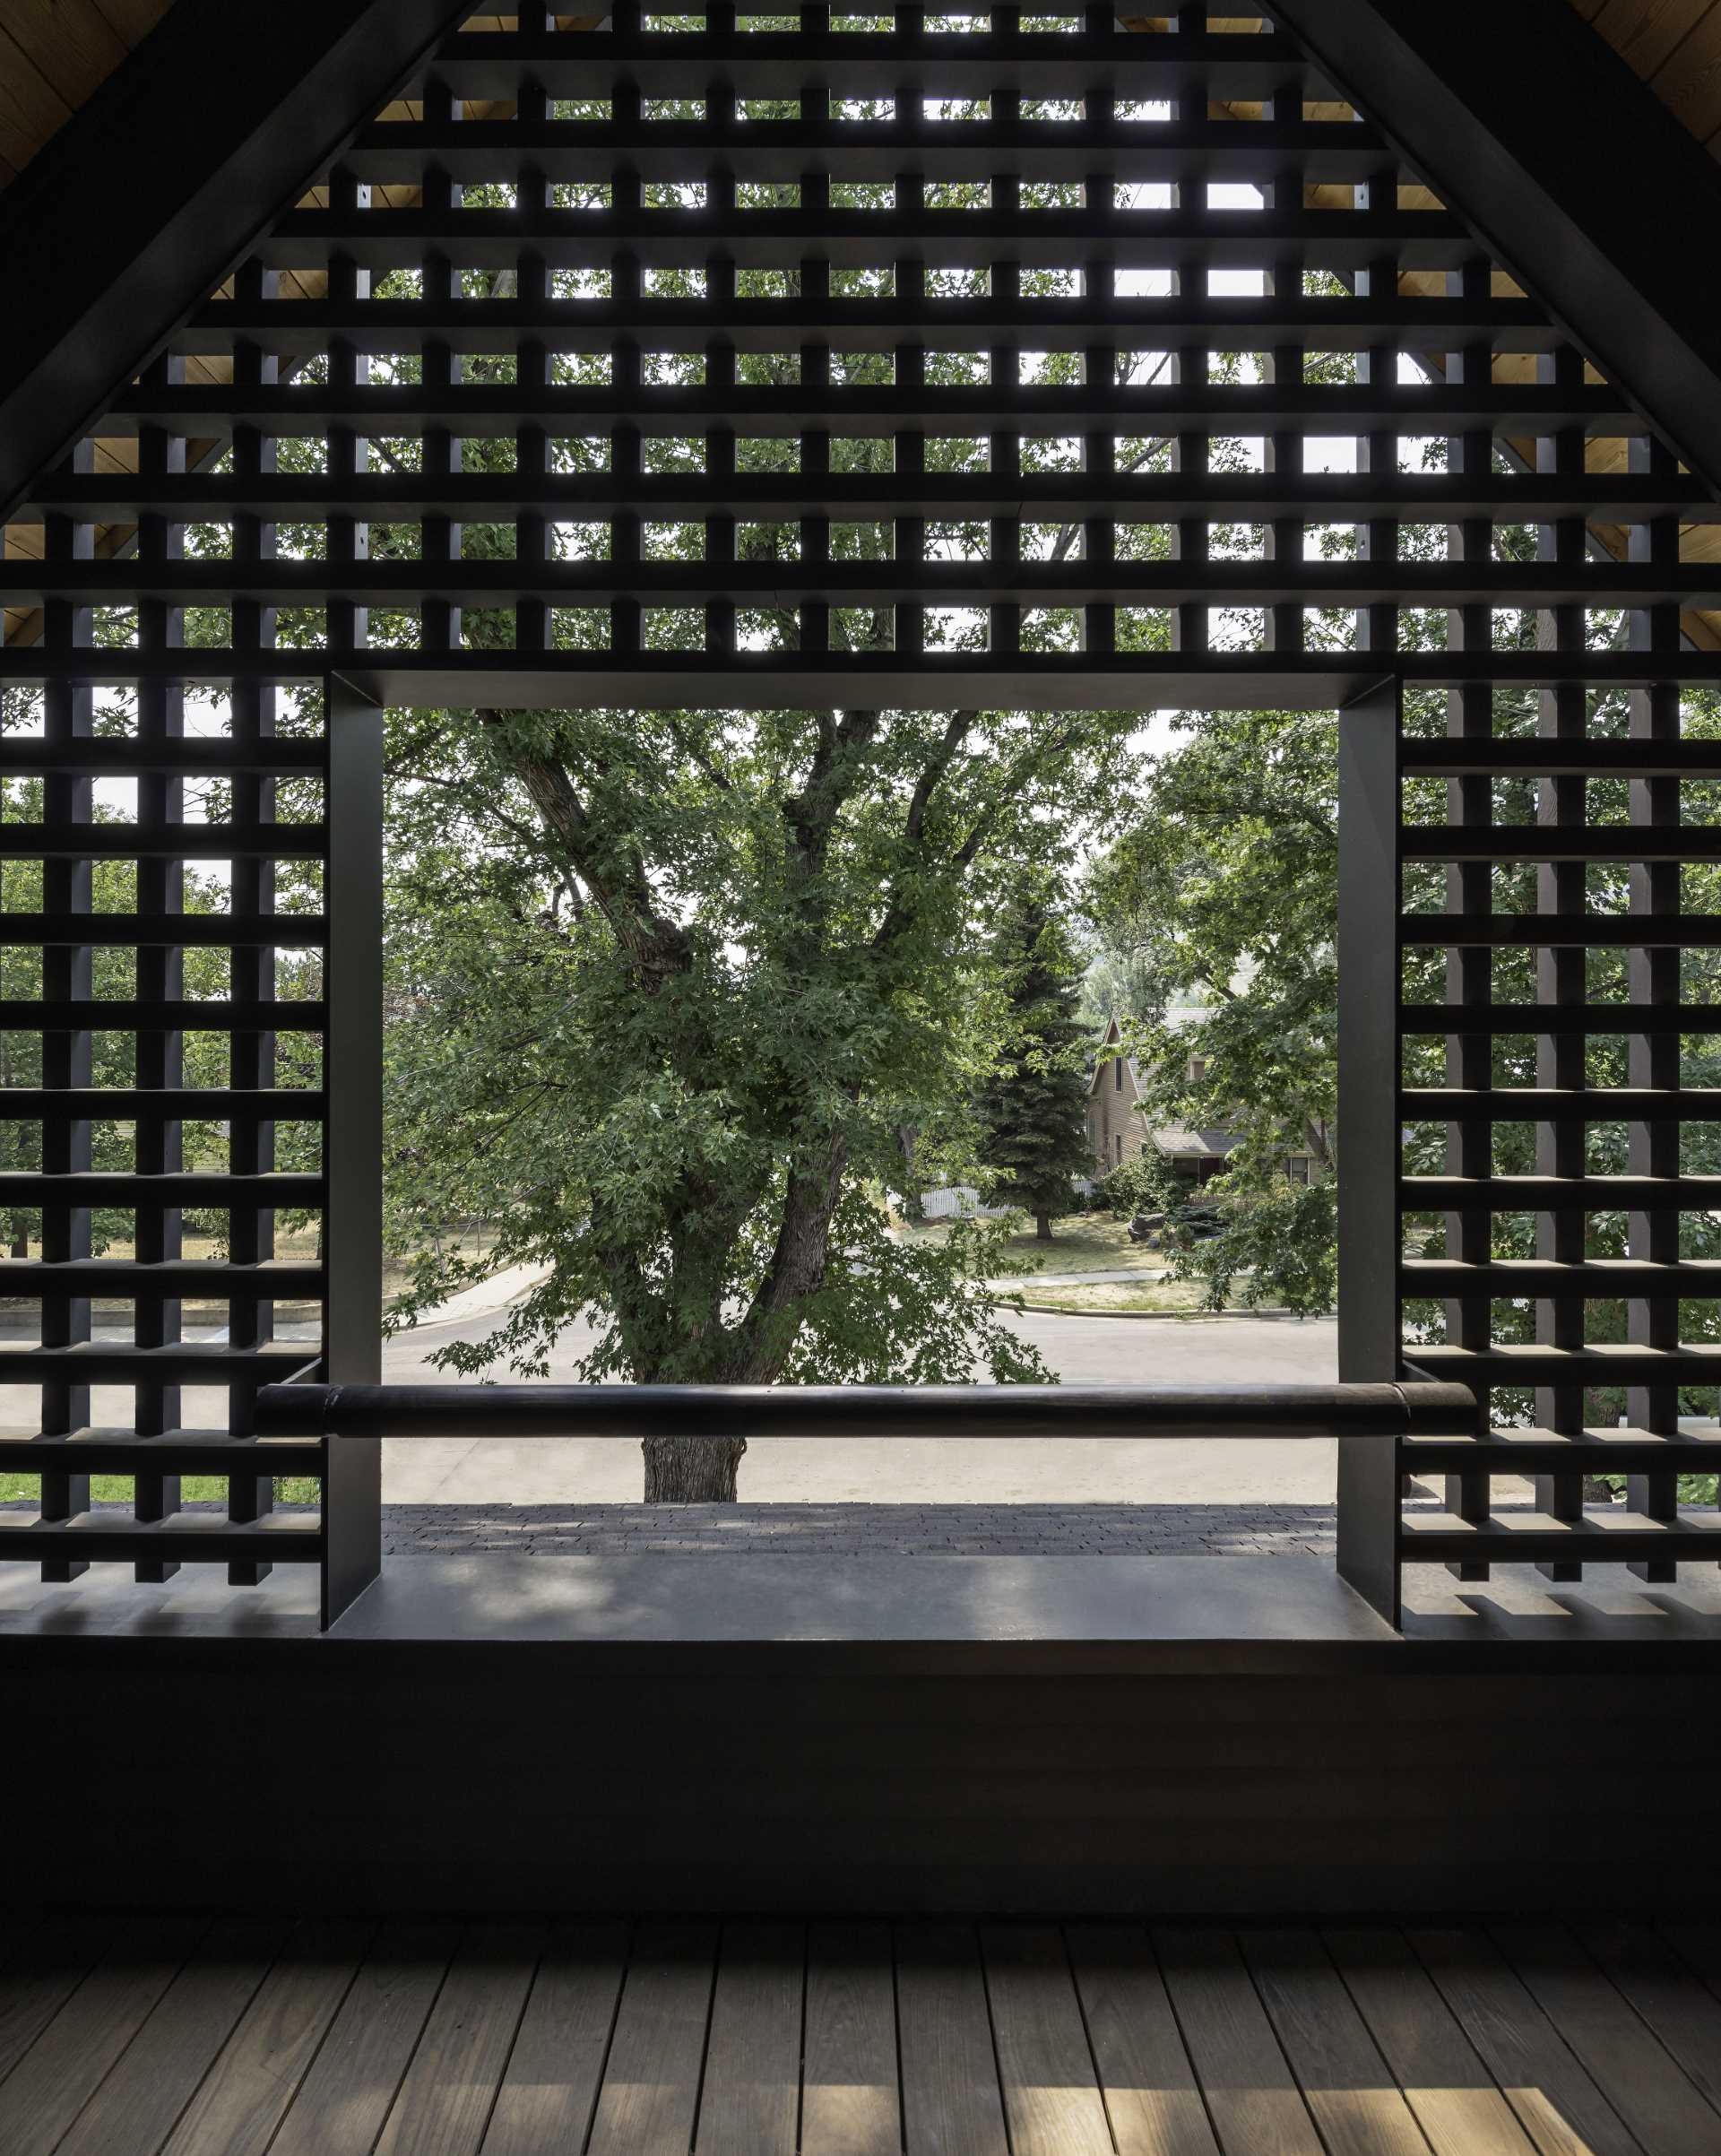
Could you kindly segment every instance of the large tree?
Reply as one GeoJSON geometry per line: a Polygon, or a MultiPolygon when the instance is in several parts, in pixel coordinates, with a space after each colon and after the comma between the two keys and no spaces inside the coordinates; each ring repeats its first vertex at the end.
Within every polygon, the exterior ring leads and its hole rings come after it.
{"type": "MultiPolygon", "coordinates": [[[[443,1351],[450,1367],[539,1369],[577,1314],[597,1324],[586,1373],[647,1381],[944,1381],[1045,1376],[982,1294],[990,1229],[973,1223],[938,1246],[892,1240],[878,1198],[901,1175],[900,1130],[913,1127],[953,1173],[976,1166],[970,1100],[1011,1042],[1012,1007],[984,937],[1030,857],[1056,863],[1114,800],[1130,723],[1119,715],[856,711],[740,714],[713,711],[442,714],[393,722],[389,1192],[396,1239],[419,1251],[409,1313],[477,1272],[523,1260],[548,1269],[489,1340],[443,1351]],[[439,1230],[474,1219],[492,1228],[481,1261],[439,1230]]],[[[732,1497],[742,1446],[688,1435],[647,1445],[648,1498],[732,1497]]]]}
{"type": "Polygon", "coordinates": [[[1032,899],[1012,905],[993,947],[1007,985],[1011,1024],[1002,1059],[981,1091],[976,1105],[982,1129],[980,1158],[999,1178],[997,1193],[1026,1210],[1034,1220],[1037,1240],[1052,1241],[1052,1218],[1072,1208],[1072,1180],[1091,1171],[1094,1157],[1085,1123],[1085,1057],[1089,1035],[1076,1017],[1081,980],[1062,927],[1042,900],[1032,899]]]}

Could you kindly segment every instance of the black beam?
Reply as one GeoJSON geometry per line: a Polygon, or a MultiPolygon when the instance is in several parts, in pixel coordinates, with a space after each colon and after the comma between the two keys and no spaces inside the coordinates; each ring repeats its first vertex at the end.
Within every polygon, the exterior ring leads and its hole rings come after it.
{"type": "Polygon", "coordinates": [[[1295,34],[1444,200],[1459,204],[1506,266],[1711,488],[1721,492],[1721,313],[1714,278],[1693,273],[1692,238],[1721,223],[1721,169],[1617,55],[1563,0],[1495,0],[1482,22],[1473,9],[1428,5],[1427,0],[1273,0],[1272,15],[1295,34]]]}
{"type": "Polygon", "coordinates": [[[0,333],[0,515],[39,468],[68,448],[121,382],[156,352],[182,316],[221,281],[281,208],[376,111],[407,73],[469,11],[470,0],[296,0],[291,7],[235,7],[230,0],[177,0],[159,25],[0,198],[0,250],[13,300],[0,333]]]}

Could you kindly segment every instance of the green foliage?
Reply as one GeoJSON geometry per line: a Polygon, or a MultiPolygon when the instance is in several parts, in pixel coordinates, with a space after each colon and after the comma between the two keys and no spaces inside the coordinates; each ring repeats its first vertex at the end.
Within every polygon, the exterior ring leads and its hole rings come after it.
{"type": "Polygon", "coordinates": [[[1228,1128],[1236,1138],[1225,1168],[1202,1192],[1224,1203],[1225,1233],[1172,1251],[1179,1276],[1204,1280],[1212,1307],[1268,1301],[1304,1312],[1330,1308],[1336,1272],[1330,1179],[1336,1168],[1336,722],[1330,714],[1261,712],[1187,714],[1178,723],[1187,739],[1137,777],[1133,825],[1091,873],[1087,900],[1117,974],[1132,984],[1125,1035],[1141,1069],[1146,1119],[1154,1127],[1228,1128]],[[1310,1157],[1313,1188],[1290,1183],[1284,1163],[1293,1152],[1310,1157]]]}
{"type": "Polygon", "coordinates": [[[1115,1217],[1130,1219],[1139,1213],[1161,1211],[1188,1198],[1188,1184],[1179,1178],[1172,1163],[1150,1147],[1113,1169],[1095,1185],[1096,1195],[1103,1207],[1115,1217]]]}
{"type": "Polygon", "coordinates": [[[1073,1179],[1088,1173],[1093,1156],[1085,1125],[1087,1035],[1074,1015],[1080,992],[1079,971],[1066,938],[1043,903],[1031,902],[1013,905],[994,944],[994,956],[1009,999],[1009,1035],[1003,1060],[980,1091],[976,1108],[982,1128],[979,1158],[998,1176],[997,1193],[1032,1214],[1042,1239],[1050,1238],[1051,1217],[1074,1208],[1073,1179]]]}
{"type": "Polygon", "coordinates": [[[389,1206],[395,1248],[416,1255],[405,1319],[468,1279],[523,1260],[549,1268],[543,1281],[479,1348],[445,1351],[448,1366],[537,1369],[576,1312],[598,1325],[586,1373],[647,1381],[917,1380],[1043,1376],[978,1290],[992,1258],[987,1224],[973,1224],[935,1248],[887,1238],[879,1197],[903,1182],[904,1130],[942,1173],[975,1176],[973,1098],[1010,1041],[1010,1000],[980,925],[999,916],[1030,858],[1055,879],[1120,792],[1129,722],[1114,714],[902,714],[616,712],[445,713],[391,721],[389,1206]],[[481,1263],[460,1242],[471,1222],[489,1224],[481,1263]]]}

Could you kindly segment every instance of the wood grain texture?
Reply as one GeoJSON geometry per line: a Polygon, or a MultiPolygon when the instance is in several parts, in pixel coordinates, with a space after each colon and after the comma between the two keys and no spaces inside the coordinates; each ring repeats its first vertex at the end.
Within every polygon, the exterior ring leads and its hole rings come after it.
{"type": "Polygon", "coordinates": [[[794,2156],[800,2095],[801,2022],[806,1943],[802,1927],[790,1924],[729,1924],[724,1927],[719,1954],[698,2125],[700,2156],[794,2156]]]}
{"type": "Polygon", "coordinates": [[[59,126],[70,117],[71,108],[11,37],[0,27],[0,155],[15,169],[21,169],[59,126]]]}
{"type": "Polygon", "coordinates": [[[1721,2143],[1721,2116],[1702,2097],[1630,2004],[1610,1984],[1596,1981],[1596,1965],[1562,1927],[1540,1925],[1499,1928],[1494,1940],[1564,2041],[1579,2056],[1616,2112],[1653,2156],[1713,2156],[1721,2143]]]}
{"type": "Polygon", "coordinates": [[[1535,2156],[1534,2145],[1426,1972],[1396,1928],[1328,1930],[1323,1941],[1435,2156],[1535,2156]]]}
{"type": "Polygon", "coordinates": [[[402,1924],[385,1927],[348,1992],[287,2113],[269,2156],[368,2156],[392,2106],[441,1986],[458,1938],[456,1927],[402,1924]]]}
{"type": "Polygon", "coordinates": [[[1154,1941],[1170,1998],[1225,2156],[1324,2156],[1322,2145],[1234,1939],[1226,1933],[1184,1927],[1155,1928],[1154,1941]]]}
{"type": "Polygon", "coordinates": [[[882,1923],[816,1924],[809,1935],[802,2098],[802,2156],[896,2156],[901,2145],[901,2094],[897,2064],[894,1960],[889,1928],[882,1923]]]}
{"type": "Polygon", "coordinates": [[[1580,1941],[1615,1987],[1638,2013],[1711,2107],[1721,2112],[1721,2004],[1650,1927],[1614,1919],[1579,1927],[1580,1941]]]}
{"type": "Polygon", "coordinates": [[[72,111],[83,103],[125,56],[128,48],[91,0],[0,0],[0,23],[72,111]]]}
{"type": "Polygon", "coordinates": [[[1217,2156],[1212,2126],[1145,1927],[1092,1924],[1069,1927],[1068,1942],[1079,1996],[1119,2156],[1217,2156]]]}
{"type": "Polygon", "coordinates": [[[658,2156],[661,2151],[689,2147],[695,2124],[711,2003],[718,1931],[712,1924],[656,1924],[643,1925],[636,1935],[589,2147],[589,2156],[658,2156]]]}
{"type": "Polygon", "coordinates": [[[1721,125],[1721,8],[1712,5],[1707,14],[1650,80],[1650,87],[1688,130],[1704,141],[1721,125]]]}
{"type": "Polygon", "coordinates": [[[206,1928],[201,1923],[142,1925],[123,1935],[83,1978],[0,2087],[0,2147],[10,2156],[50,2156],[173,1981],[206,1928]]]}
{"type": "Polygon", "coordinates": [[[164,2156],[264,2156],[357,1972],[371,1931],[363,1924],[315,1923],[296,1933],[255,1995],[164,2146],[164,2156]]]}
{"type": "Polygon", "coordinates": [[[289,1927],[280,1924],[219,1922],[159,2001],[59,2145],[59,2156],[108,2156],[120,2148],[151,2156],[160,2149],[260,1987],[285,1941],[289,1927]]]}
{"type": "Polygon", "coordinates": [[[376,2156],[477,2156],[525,2005],[543,1940],[542,1927],[534,1926],[475,1926],[463,1939],[435,2001],[376,2145],[376,2156]]]}
{"type": "Polygon", "coordinates": [[[1482,1935],[1454,1930],[1417,1928],[1408,1935],[1410,1944],[1498,2083],[1542,2156],[1642,2156],[1639,2144],[1517,1977],[1482,1935]]]}
{"type": "Polygon", "coordinates": [[[1249,1931],[1241,1935],[1242,1951],[1271,2022],[1330,2156],[1427,2156],[1424,2139],[1389,2069],[1316,1934],[1306,1931],[1249,1931]]]}
{"type": "Polygon", "coordinates": [[[1641,77],[1650,76],[1709,10],[1713,0],[1607,0],[1593,17],[1593,27],[1641,77]]]}
{"type": "Polygon", "coordinates": [[[113,1926],[87,1922],[38,1927],[13,1941],[0,1978],[0,2080],[4,2080],[63,2006],[112,1939],[113,1926]]]}
{"type": "Polygon", "coordinates": [[[1112,2141],[1066,1947],[1059,1931],[1052,1926],[988,1925],[982,1929],[982,1944],[999,2072],[1014,2156],[1111,2156],[1112,2141]]]}
{"type": "Polygon", "coordinates": [[[904,2120],[909,2148],[924,2156],[1009,2156],[976,1933],[969,1924],[914,1924],[900,1927],[897,1935],[897,1993],[904,2120]]]}
{"type": "Polygon", "coordinates": [[[584,2147],[593,2117],[627,1958],[628,1928],[621,1922],[557,1927],[541,1959],[482,2146],[483,2156],[546,2156],[584,2147]]]}
{"type": "Polygon", "coordinates": [[[1656,1927],[1660,1936],[1665,1939],[1712,1995],[1721,1999],[1721,1921],[1665,1919],[1656,1927]]]}

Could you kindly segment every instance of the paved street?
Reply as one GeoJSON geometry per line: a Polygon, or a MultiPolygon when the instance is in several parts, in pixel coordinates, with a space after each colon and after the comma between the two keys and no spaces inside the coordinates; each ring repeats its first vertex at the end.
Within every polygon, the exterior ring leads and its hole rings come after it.
{"type": "MultiPolygon", "coordinates": [[[[938,1442],[884,1438],[867,1441],[755,1440],[741,1468],[743,1503],[1096,1505],[1329,1505],[1334,1498],[1335,1450],[1331,1442],[1248,1441],[1211,1442],[982,1440],[938,1442]]],[[[1012,1321],[1067,1382],[1333,1381],[1336,1373],[1334,1321],[1227,1318],[1134,1320],[1026,1313],[1012,1321]]],[[[385,1496],[392,1505],[547,1506],[637,1503],[642,1487],[639,1448],[631,1440],[392,1441],[385,1446],[385,1496]]],[[[384,1377],[392,1381],[437,1381],[429,1354],[454,1338],[481,1339],[497,1320],[492,1315],[417,1330],[387,1345],[384,1377]]],[[[573,1382],[582,1340],[570,1333],[554,1362],[552,1378],[573,1382]]]]}

